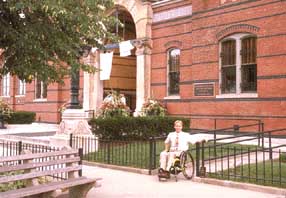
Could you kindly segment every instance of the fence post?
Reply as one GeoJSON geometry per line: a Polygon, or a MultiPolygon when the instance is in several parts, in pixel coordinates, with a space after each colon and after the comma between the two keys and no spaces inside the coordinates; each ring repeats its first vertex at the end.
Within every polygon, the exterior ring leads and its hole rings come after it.
{"type": "Polygon", "coordinates": [[[156,141],[154,137],[153,138],[153,167],[151,168],[155,169],[156,167],[156,160],[157,162],[156,155],[156,141]]]}
{"type": "MultiPolygon", "coordinates": [[[[22,148],[22,141],[19,141],[18,144],[18,155],[20,155],[21,154],[23,149],[22,148]]],[[[21,164],[21,160],[20,161],[19,159],[18,164],[21,164]]]]}
{"type": "Polygon", "coordinates": [[[110,146],[111,142],[109,139],[107,145],[108,143],[107,147],[108,145],[107,150],[107,163],[110,164],[110,146]]]}
{"type": "Polygon", "coordinates": [[[155,164],[155,160],[156,154],[154,154],[154,137],[150,137],[149,140],[149,150],[150,148],[149,155],[149,175],[151,175],[152,168],[156,165],[153,164],[155,164]]]}
{"type": "Polygon", "coordinates": [[[204,140],[201,145],[202,145],[201,154],[201,158],[202,164],[200,168],[200,175],[201,177],[205,177],[206,175],[206,168],[204,162],[204,157],[205,159],[204,154],[204,149],[205,151],[204,147],[205,149],[204,144],[204,140]]]}
{"type": "Polygon", "coordinates": [[[261,136],[262,140],[262,147],[264,150],[264,123],[261,123],[262,137],[261,136]]]}
{"type": "Polygon", "coordinates": [[[18,144],[18,155],[20,155],[22,151],[22,141],[19,141],[18,144]]]}
{"type": "Polygon", "coordinates": [[[272,136],[271,138],[271,132],[269,132],[269,159],[272,160],[273,159],[272,156],[272,138],[271,140],[272,136]]]}
{"type": "Polygon", "coordinates": [[[234,133],[238,133],[240,128],[240,126],[238,125],[233,125],[233,127],[234,133]]]}
{"type": "MultiPolygon", "coordinates": [[[[79,160],[79,165],[82,165],[83,155],[83,148],[79,148],[78,153],[79,151],[80,162],[79,160]]],[[[81,168],[78,173],[81,178],[82,175],[82,168],[81,168]]]]}
{"type": "Polygon", "coordinates": [[[199,178],[200,174],[200,143],[197,142],[196,145],[196,176],[198,176],[199,178]]]}
{"type": "Polygon", "coordinates": [[[215,117],[214,122],[214,128],[216,131],[217,127],[217,119],[215,117]]]}
{"type": "Polygon", "coordinates": [[[70,147],[73,147],[73,135],[74,134],[70,133],[70,138],[69,143],[70,147]]]}
{"type": "Polygon", "coordinates": [[[258,146],[260,146],[261,134],[261,120],[259,120],[259,124],[258,127],[259,125],[258,130],[258,146]]]}

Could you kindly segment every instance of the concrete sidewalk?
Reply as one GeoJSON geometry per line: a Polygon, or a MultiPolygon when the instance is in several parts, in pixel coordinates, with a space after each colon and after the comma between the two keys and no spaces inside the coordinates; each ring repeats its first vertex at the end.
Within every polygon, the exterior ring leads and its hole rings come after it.
{"type": "Polygon", "coordinates": [[[194,182],[180,177],[177,183],[174,178],[167,181],[159,182],[157,176],[152,176],[122,171],[103,168],[88,166],[84,166],[82,174],[90,178],[96,178],[100,177],[104,179],[99,182],[103,185],[98,188],[93,188],[88,194],[87,198],[95,198],[93,197],[102,198],[151,198],[188,198],[192,197],[211,198],[260,198],[286,198],[286,194],[282,195],[264,193],[248,190],[244,190],[240,189],[194,182]]]}

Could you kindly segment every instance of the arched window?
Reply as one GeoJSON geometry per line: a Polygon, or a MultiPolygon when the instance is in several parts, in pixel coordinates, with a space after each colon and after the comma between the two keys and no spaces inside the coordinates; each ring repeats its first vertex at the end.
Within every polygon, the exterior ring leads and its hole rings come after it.
{"type": "Polygon", "coordinates": [[[170,49],[168,52],[168,95],[179,95],[179,91],[180,73],[179,69],[180,63],[180,49],[170,49]]]}
{"type": "Polygon", "coordinates": [[[245,34],[235,34],[223,39],[220,43],[220,94],[234,94],[253,93],[257,93],[257,66],[256,62],[257,50],[256,39],[253,35],[245,34]]]}
{"type": "Polygon", "coordinates": [[[257,52],[256,43],[256,39],[257,38],[253,37],[242,38],[241,57],[241,91],[244,92],[255,92],[257,89],[257,67],[256,60],[257,52]]]}
{"type": "Polygon", "coordinates": [[[236,91],[236,41],[234,40],[227,40],[223,42],[222,41],[221,50],[221,75],[222,81],[221,92],[224,93],[235,93],[236,91]]]}

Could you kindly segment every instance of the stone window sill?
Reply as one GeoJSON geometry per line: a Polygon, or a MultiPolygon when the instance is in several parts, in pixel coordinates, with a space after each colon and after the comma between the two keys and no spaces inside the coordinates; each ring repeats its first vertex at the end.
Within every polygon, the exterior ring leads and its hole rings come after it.
{"type": "Polygon", "coordinates": [[[258,96],[258,94],[256,93],[243,93],[239,94],[226,94],[216,95],[216,98],[257,98],[258,96]]]}
{"type": "Polygon", "coordinates": [[[174,95],[172,96],[168,96],[163,98],[167,100],[171,100],[174,99],[172,100],[181,99],[179,95],[174,95]]]}

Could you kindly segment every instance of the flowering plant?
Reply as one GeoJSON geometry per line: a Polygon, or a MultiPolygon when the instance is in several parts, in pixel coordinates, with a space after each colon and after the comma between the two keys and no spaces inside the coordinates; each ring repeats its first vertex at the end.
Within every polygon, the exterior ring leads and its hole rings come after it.
{"type": "Polygon", "coordinates": [[[153,99],[148,99],[148,101],[143,104],[142,111],[141,111],[143,116],[165,116],[167,112],[166,107],[165,109],[164,105],[157,101],[153,99]]]}
{"type": "Polygon", "coordinates": [[[1,99],[0,100],[0,115],[3,116],[10,117],[10,115],[12,111],[7,102],[6,102],[1,99]]]}
{"type": "Polygon", "coordinates": [[[126,104],[126,100],[123,94],[117,94],[116,92],[112,92],[107,96],[106,96],[103,102],[100,107],[98,114],[99,117],[107,117],[124,116],[129,116],[130,114],[130,109],[126,104]]]}

